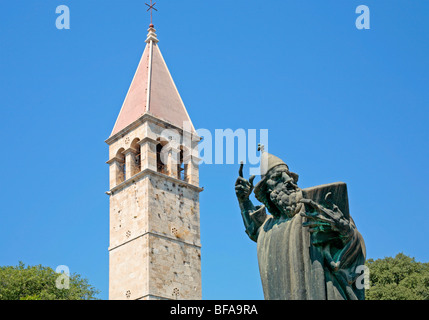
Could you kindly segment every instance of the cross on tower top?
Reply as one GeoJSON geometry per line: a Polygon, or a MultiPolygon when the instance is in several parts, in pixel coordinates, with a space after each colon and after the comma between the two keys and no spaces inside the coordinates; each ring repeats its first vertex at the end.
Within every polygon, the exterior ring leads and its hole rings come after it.
{"type": "Polygon", "coordinates": [[[149,11],[150,9],[151,21],[150,27],[152,28],[154,27],[153,22],[153,10],[158,11],[155,7],[156,3],[157,2],[153,3],[153,0],[151,0],[150,3],[150,4],[145,3],[149,8],[146,10],[149,11]]]}

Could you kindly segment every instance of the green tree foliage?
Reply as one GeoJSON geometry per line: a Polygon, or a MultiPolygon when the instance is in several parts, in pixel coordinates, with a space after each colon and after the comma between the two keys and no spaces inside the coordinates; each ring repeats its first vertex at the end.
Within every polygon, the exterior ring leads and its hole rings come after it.
{"type": "Polygon", "coordinates": [[[77,274],[71,274],[69,278],[69,289],[58,289],[56,283],[57,279],[60,275],[50,268],[41,266],[25,266],[21,261],[18,266],[6,266],[0,267],[0,300],[95,300],[99,291],[89,285],[88,280],[83,278],[77,274]]]}
{"type": "Polygon", "coordinates": [[[416,262],[415,259],[405,255],[400,252],[395,258],[389,257],[382,259],[375,260],[371,259],[366,262],[370,270],[370,289],[366,290],[366,300],[429,300],[429,263],[424,263],[416,262]]]}

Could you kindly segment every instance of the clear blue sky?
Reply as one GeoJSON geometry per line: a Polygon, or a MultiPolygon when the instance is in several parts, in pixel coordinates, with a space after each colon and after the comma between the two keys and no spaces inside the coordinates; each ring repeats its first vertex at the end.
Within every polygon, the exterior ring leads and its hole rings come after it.
{"type": "MultiPolygon", "coordinates": [[[[293,171],[299,173],[301,188],[338,181],[348,183],[351,214],[366,242],[368,258],[381,258],[403,252],[421,261],[429,261],[428,241],[429,219],[428,191],[429,51],[429,2],[425,0],[291,1],[159,0],[155,21],[161,49],[195,126],[210,129],[269,129],[269,151],[284,159],[293,171]],[[371,30],[357,30],[355,8],[361,4],[367,4],[371,11],[371,30]]],[[[93,285],[101,290],[100,298],[108,298],[108,262],[109,202],[104,192],[108,189],[108,149],[104,141],[109,136],[144,48],[149,18],[143,0],[113,1],[22,0],[0,2],[0,107],[2,146],[0,161],[2,172],[0,195],[0,265],[16,265],[20,259],[27,264],[64,265],[88,278],[93,285]],[[55,28],[56,6],[68,4],[71,11],[71,29],[60,31],[55,28]]],[[[234,192],[237,165],[202,165],[201,170],[201,219],[203,299],[263,299],[258,270],[255,245],[245,235],[234,192]]]]}

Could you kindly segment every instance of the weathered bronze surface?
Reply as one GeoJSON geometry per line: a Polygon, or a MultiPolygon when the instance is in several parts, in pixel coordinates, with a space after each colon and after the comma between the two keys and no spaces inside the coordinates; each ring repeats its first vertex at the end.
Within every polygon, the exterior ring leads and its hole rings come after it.
{"type": "Polygon", "coordinates": [[[280,159],[262,150],[261,180],[254,188],[253,183],[254,175],[247,180],[243,177],[243,163],[241,166],[235,188],[246,232],[250,239],[256,242],[260,273],[265,299],[270,300],[364,300],[364,290],[357,280],[361,278],[361,267],[365,262],[365,244],[352,219],[349,212],[347,189],[346,184],[341,182],[304,189],[297,187],[298,175],[290,171],[287,165],[280,159]],[[264,205],[254,206],[249,197],[254,190],[255,197],[264,205]]]}

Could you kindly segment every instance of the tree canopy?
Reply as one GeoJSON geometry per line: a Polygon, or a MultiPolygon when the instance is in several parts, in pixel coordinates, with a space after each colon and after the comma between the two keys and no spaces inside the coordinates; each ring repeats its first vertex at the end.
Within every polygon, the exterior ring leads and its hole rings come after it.
{"type": "Polygon", "coordinates": [[[370,289],[366,290],[366,300],[429,300],[429,263],[423,263],[415,261],[415,259],[400,252],[396,257],[388,257],[376,260],[370,259],[366,262],[370,270],[370,289]]]}
{"type": "Polygon", "coordinates": [[[68,288],[60,288],[66,286],[65,274],[61,274],[57,273],[51,268],[40,265],[34,266],[26,266],[21,261],[18,266],[4,266],[0,267],[0,300],[95,300],[99,291],[90,285],[87,279],[83,278],[78,274],[69,274],[68,288]]]}
{"type": "MultiPolygon", "coordinates": [[[[21,262],[16,266],[0,266],[0,300],[95,300],[99,291],[89,284],[87,279],[75,273],[69,276],[68,289],[58,288],[58,280],[61,275],[51,268],[40,265],[34,266],[27,266],[21,262]]],[[[400,252],[397,256],[374,260],[369,258],[366,263],[370,271],[370,287],[365,294],[367,300],[429,300],[429,263],[422,263],[400,252]]]]}

